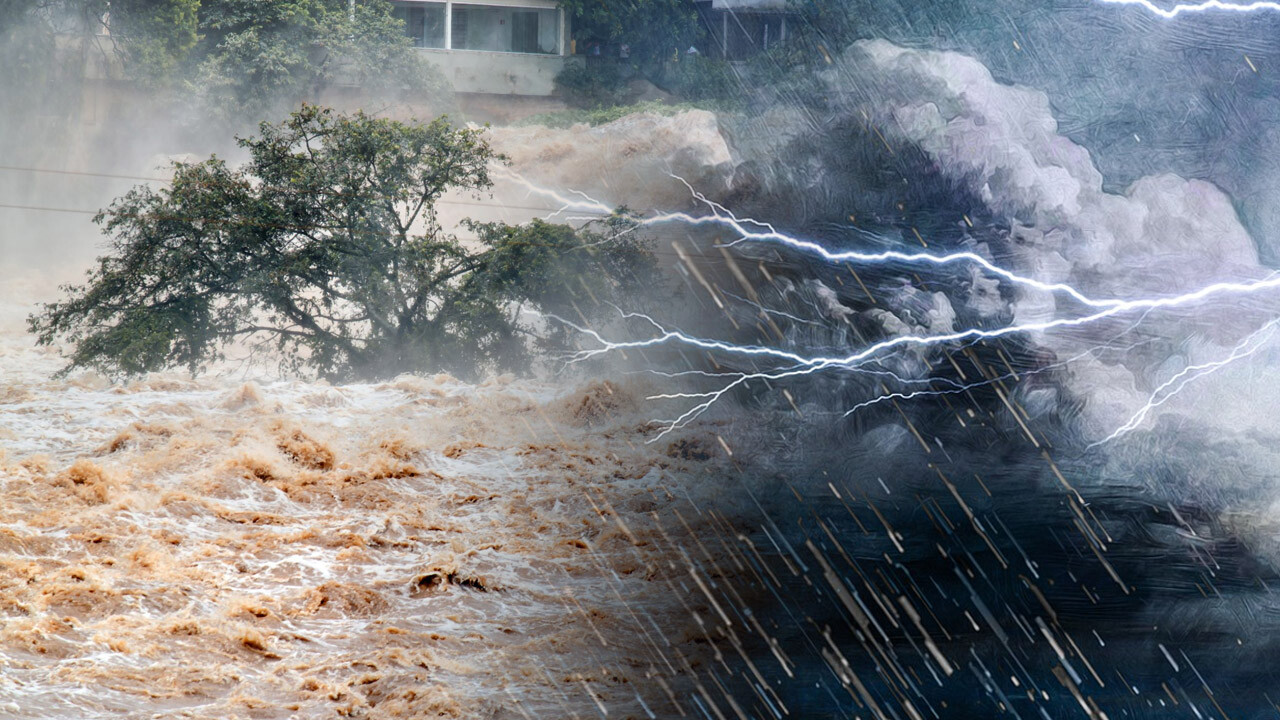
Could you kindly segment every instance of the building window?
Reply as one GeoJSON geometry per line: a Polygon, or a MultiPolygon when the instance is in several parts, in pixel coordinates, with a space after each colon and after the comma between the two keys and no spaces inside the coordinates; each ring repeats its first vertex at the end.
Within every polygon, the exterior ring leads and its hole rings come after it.
{"type": "Polygon", "coordinates": [[[454,3],[452,7],[452,45],[454,49],[546,54],[557,54],[559,43],[558,13],[556,9],[541,9],[476,5],[454,3]]]}
{"type": "Polygon", "coordinates": [[[468,13],[458,13],[455,8],[451,18],[451,40],[453,48],[463,47],[459,43],[464,42],[467,35],[467,27],[468,13]]]}
{"type": "Polygon", "coordinates": [[[393,14],[405,23],[405,31],[416,47],[540,54],[559,54],[560,36],[560,18],[558,9],[483,5],[455,2],[450,5],[437,1],[393,1],[393,14]]]}
{"type": "Polygon", "coordinates": [[[445,48],[445,22],[446,8],[443,3],[395,3],[393,9],[394,15],[405,22],[406,33],[412,40],[415,47],[432,48],[445,48]]]}

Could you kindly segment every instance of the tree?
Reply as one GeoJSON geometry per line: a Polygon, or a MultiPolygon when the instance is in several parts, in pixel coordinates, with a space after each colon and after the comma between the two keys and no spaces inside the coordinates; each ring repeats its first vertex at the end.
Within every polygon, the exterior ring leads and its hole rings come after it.
{"type": "MultiPolygon", "coordinates": [[[[214,156],[200,163],[175,163],[173,184],[161,190],[137,186],[96,217],[113,242],[82,285],[65,287],[66,300],[46,305],[28,321],[40,344],[70,342],[69,367],[91,367],[113,374],[133,374],[181,365],[197,373],[238,341],[276,350],[285,368],[312,371],[329,379],[380,378],[407,371],[450,371],[470,378],[488,370],[522,370],[538,347],[557,342],[556,332],[537,333],[528,312],[574,317],[604,311],[607,301],[637,292],[647,281],[652,258],[634,233],[618,232],[612,238],[540,221],[521,226],[470,223],[476,240],[466,242],[444,231],[435,206],[449,189],[481,193],[491,187],[490,164],[502,161],[476,129],[455,129],[443,117],[429,123],[405,123],[305,106],[281,124],[262,123],[259,137],[239,140],[251,159],[239,169],[214,156]]],[[[626,221],[616,217],[608,222],[611,230],[626,231],[626,221]]]]}
{"type": "Polygon", "coordinates": [[[199,100],[200,111],[260,118],[308,99],[316,99],[322,89],[340,80],[366,91],[440,98],[450,91],[446,78],[414,51],[401,21],[391,14],[392,5],[384,0],[272,0],[202,0],[200,14],[201,41],[195,49],[188,75],[188,86],[199,100]]]}
{"type": "MultiPolygon", "coordinates": [[[[55,49],[55,34],[73,41],[63,43],[62,51],[75,50],[81,53],[102,52],[112,54],[133,78],[151,82],[160,81],[176,72],[198,42],[198,12],[201,6],[200,0],[0,0],[0,45],[6,49],[41,44],[50,55],[55,49]],[[94,42],[101,35],[102,42],[94,42]]],[[[39,75],[19,65],[10,75],[27,78],[39,75]]]]}
{"type": "Polygon", "coordinates": [[[627,0],[620,2],[599,2],[595,0],[562,0],[561,5],[573,19],[575,34],[581,38],[607,43],[629,45],[632,62],[646,72],[659,71],[664,60],[696,43],[703,33],[693,0],[627,0]]]}
{"type": "Polygon", "coordinates": [[[201,6],[200,0],[80,0],[81,12],[93,19],[104,20],[115,41],[114,47],[131,76],[148,84],[162,84],[177,72],[198,41],[198,12],[201,6]]]}
{"type": "Polygon", "coordinates": [[[210,119],[237,126],[247,119],[252,123],[316,97],[326,88],[340,82],[392,97],[441,100],[449,96],[449,81],[414,50],[401,21],[393,16],[391,4],[383,0],[185,0],[0,0],[0,61],[7,72],[0,73],[0,89],[33,89],[32,96],[47,95],[64,79],[51,76],[49,69],[61,55],[78,74],[84,71],[85,57],[71,58],[69,54],[106,53],[127,78],[153,89],[170,91],[173,98],[187,102],[203,128],[210,119]],[[59,42],[57,36],[76,40],[59,42]]]}
{"type": "Polygon", "coordinates": [[[580,42],[599,42],[617,46],[628,45],[629,58],[618,62],[592,62],[568,65],[555,78],[562,95],[571,104],[586,108],[606,107],[626,103],[631,94],[626,83],[633,69],[661,89],[687,101],[708,102],[724,107],[738,105],[744,88],[738,75],[724,59],[708,57],[707,34],[695,3],[690,0],[631,0],[603,3],[590,0],[562,0],[561,5],[573,19],[575,35],[580,42]],[[700,53],[686,53],[692,45],[703,49],[700,53]]]}

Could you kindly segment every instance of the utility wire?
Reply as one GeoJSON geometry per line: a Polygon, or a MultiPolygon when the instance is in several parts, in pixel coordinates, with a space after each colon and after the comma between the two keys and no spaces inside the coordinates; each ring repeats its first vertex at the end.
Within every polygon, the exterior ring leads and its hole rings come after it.
{"type": "MultiPolygon", "coordinates": [[[[204,222],[212,225],[254,227],[300,232],[323,230],[344,233],[383,236],[380,232],[359,228],[345,228],[337,229],[318,226],[295,225],[233,218],[195,217],[167,215],[154,215],[155,219],[166,221],[191,222],[204,222]]],[[[91,215],[100,214],[122,217],[145,217],[149,213],[123,213],[106,210],[93,210],[7,203],[0,203],[0,208],[91,215]]],[[[657,256],[676,256],[676,253],[658,248],[647,248],[648,253],[657,256]]],[[[580,250],[590,251],[591,245],[580,245],[562,248],[567,251],[580,250]]],[[[520,242],[511,244],[533,247],[551,247],[542,243],[520,242]]]]}
{"type": "MultiPolygon", "coordinates": [[[[152,182],[171,183],[173,178],[165,178],[118,174],[6,165],[0,165],[0,170],[21,172],[65,175],[152,182]]],[[[477,201],[455,200],[437,200],[435,204],[469,206],[502,209],[524,210],[554,213],[562,211],[564,208],[518,205],[503,203],[488,203],[477,201]]],[[[370,196],[337,191],[309,190],[285,188],[300,193],[333,195],[339,197],[362,197],[368,199],[378,199],[383,196],[370,196]]],[[[58,212],[74,212],[94,214],[94,211],[0,204],[0,207],[35,210],[44,210],[58,212]]]]}
{"type": "Polygon", "coordinates": [[[5,208],[38,211],[85,214],[96,215],[99,211],[92,210],[78,209],[16,204],[0,203],[0,208],[5,208]]]}
{"type": "MultiPolygon", "coordinates": [[[[170,183],[173,179],[153,177],[118,174],[5,165],[0,164],[0,170],[82,176],[152,182],[170,183]]],[[[207,222],[228,225],[252,226],[297,231],[323,229],[315,226],[302,226],[267,223],[259,221],[201,217],[162,216],[158,219],[189,222],[207,222]]],[[[104,214],[110,216],[138,216],[109,210],[95,210],[0,202],[0,208],[32,211],[90,215],[104,214]]],[[[502,209],[516,209],[557,213],[565,208],[557,208],[485,203],[476,201],[438,200],[438,204],[466,205],[502,209]]],[[[654,247],[648,250],[650,254],[657,256],[676,256],[673,252],[654,247]]],[[[352,196],[352,194],[333,191],[312,191],[298,190],[297,192],[329,194],[340,196],[352,196]]],[[[356,228],[345,230],[355,234],[378,234],[373,231],[356,228]]],[[[526,245],[535,245],[532,243],[520,243],[526,245]]],[[[600,214],[601,219],[607,216],[600,214]]]]}

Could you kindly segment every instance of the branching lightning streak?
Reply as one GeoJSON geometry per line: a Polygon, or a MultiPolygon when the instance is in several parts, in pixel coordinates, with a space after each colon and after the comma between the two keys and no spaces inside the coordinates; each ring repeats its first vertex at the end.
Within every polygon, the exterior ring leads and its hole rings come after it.
{"type": "Polygon", "coordinates": [[[898,251],[884,251],[873,253],[857,251],[831,251],[812,241],[799,239],[780,232],[751,232],[738,221],[721,215],[692,216],[684,213],[668,213],[645,219],[645,223],[681,222],[696,226],[701,225],[716,224],[731,228],[740,235],[739,239],[725,245],[731,247],[746,241],[780,243],[786,246],[821,258],[832,263],[854,262],[872,264],[896,261],[911,264],[945,265],[963,262],[970,262],[997,276],[1016,284],[1051,293],[1064,293],[1082,304],[1092,307],[1115,307],[1125,303],[1120,299],[1092,299],[1069,285],[1061,283],[1048,283],[1022,276],[998,266],[976,253],[964,252],[941,255],[926,253],[906,253],[898,251]]]}
{"type": "MultiPolygon", "coordinates": [[[[690,375],[718,378],[734,377],[731,383],[717,390],[700,393],[671,393],[650,396],[646,399],[701,399],[705,401],[674,420],[667,422],[667,426],[656,440],[669,432],[683,426],[709,408],[717,400],[735,387],[752,379],[775,380],[808,373],[793,366],[778,371],[754,373],[714,373],[703,371],[688,371],[676,373],[649,372],[671,378],[690,375]]],[[[881,395],[858,404],[844,413],[841,417],[847,417],[862,409],[893,399],[910,400],[919,397],[929,397],[958,394],[1014,378],[1014,373],[1007,373],[993,378],[971,383],[962,383],[946,378],[903,378],[892,372],[870,370],[859,368],[848,368],[863,374],[886,375],[905,385],[939,382],[949,385],[950,389],[931,388],[909,392],[895,392],[881,395]]],[[[1066,366],[1094,352],[1094,348],[1062,361],[1022,372],[1023,377],[1042,373],[1057,368],[1066,366]]]]}
{"type": "Polygon", "coordinates": [[[812,325],[822,327],[822,323],[807,319],[782,311],[766,307],[759,303],[735,294],[726,290],[720,290],[724,295],[745,304],[755,308],[761,312],[766,314],[784,318],[796,323],[812,325]]]}
{"type": "MultiPolygon", "coordinates": [[[[946,377],[905,377],[889,370],[878,370],[855,366],[834,366],[832,369],[850,371],[857,374],[889,379],[901,385],[928,385],[934,383],[940,383],[960,391],[978,386],[959,382],[946,377]]],[[[747,373],[733,371],[725,372],[713,372],[701,370],[690,370],[671,372],[648,369],[639,373],[671,379],[686,377],[701,377],[718,379],[741,378],[747,373]]],[[[786,372],[803,366],[792,365],[775,370],[772,372],[786,372]]],[[[1037,374],[1038,370],[1027,370],[1023,375],[1037,374]]],[[[1001,380],[1014,377],[1010,374],[1001,376],[1001,380]]],[[[1045,368],[1056,367],[1056,364],[1045,368]]]]}
{"type": "MultiPolygon", "coordinates": [[[[877,264],[895,262],[941,266],[965,262],[972,263],[997,276],[1015,284],[1050,293],[1064,293],[1081,304],[1095,308],[1121,307],[1127,301],[1120,299],[1092,299],[1068,284],[1045,282],[1023,276],[998,266],[975,252],[963,252],[940,255],[928,253],[906,253],[899,251],[864,252],[860,251],[830,251],[818,243],[779,232],[768,223],[748,218],[740,218],[693,190],[688,182],[677,176],[672,176],[690,188],[694,197],[712,210],[710,215],[694,215],[682,212],[663,212],[637,220],[640,226],[673,223],[681,223],[692,226],[718,226],[732,230],[739,238],[725,245],[729,247],[745,242],[767,242],[780,244],[833,263],[855,262],[865,264],[877,264]],[[765,232],[751,231],[746,225],[766,228],[765,232]]],[[[525,188],[530,192],[548,197],[562,204],[561,212],[572,210],[609,215],[613,209],[579,191],[570,191],[581,198],[576,199],[540,186],[513,172],[502,170],[501,176],[525,188]]]]}
{"type": "Polygon", "coordinates": [[[1146,404],[1127,421],[1105,438],[1089,445],[1091,448],[1109,442],[1129,433],[1141,425],[1151,412],[1173,398],[1191,383],[1219,371],[1237,361],[1253,355],[1263,348],[1275,333],[1276,326],[1280,319],[1275,319],[1270,321],[1236,345],[1226,357],[1213,361],[1186,367],[1163,383],[1154,390],[1146,404]]]}
{"type": "Polygon", "coordinates": [[[554,190],[537,185],[521,175],[502,166],[493,166],[490,171],[498,177],[521,186],[531,193],[548,197],[561,204],[561,208],[552,215],[571,210],[578,212],[597,213],[604,215],[611,215],[616,209],[591,198],[584,193],[574,190],[569,191],[582,199],[574,199],[554,190]]]}
{"type": "MultiPolygon", "coordinates": [[[[1114,337],[1076,355],[1069,358],[1036,368],[1024,370],[1020,373],[1009,372],[986,380],[968,383],[960,383],[944,377],[931,377],[913,381],[919,383],[943,382],[951,386],[954,390],[942,390],[933,388],[907,393],[899,392],[882,395],[860,403],[844,413],[842,417],[847,417],[857,411],[880,403],[886,400],[910,400],[919,397],[955,394],[1009,380],[1036,375],[1055,369],[1068,366],[1100,349],[1113,347],[1112,342],[1139,326],[1153,310],[1148,309],[1132,322],[1129,327],[1116,333],[1114,337]]],[[[1130,351],[1150,340],[1134,343],[1118,348],[1123,351],[1130,351]]]]}
{"type": "Polygon", "coordinates": [[[583,192],[572,189],[568,191],[581,199],[575,199],[553,190],[537,185],[521,175],[501,165],[492,165],[489,170],[493,175],[525,188],[528,192],[550,198],[562,206],[542,219],[547,220],[569,211],[594,214],[589,218],[577,218],[593,220],[600,219],[596,216],[608,216],[613,214],[615,209],[591,198],[583,192]]]}
{"type": "Polygon", "coordinates": [[[769,380],[777,380],[814,373],[816,368],[793,369],[742,374],[731,382],[715,390],[701,393],[667,393],[649,396],[649,400],[670,399],[695,399],[703,400],[673,420],[667,422],[663,430],[648,443],[655,442],[670,432],[683,427],[706,411],[727,393],[740,385],[754,379],[769,380]]]}
{"type": "Polygon", "coordinates": [[[695,189],[687,180],[677,175],[669,174],[669,176],[684,185],[688,190],[693,198],[706,205],[717,215],[722,214],[733,221],[750,223],[776,233],[776,229],[772,224],[748,218],[740,219],[726,207],[709,199],[703,194],[695,189]]]}
{"type": "Polygon", "coordinates": [[[909,346],[926,347],[972,339],[993,339],[1013,334],[1087,325],[1128,311],[1164,309],[1190,304],[1218,295],[1240,293],[1247,294],[1280,287],[1280,277],[1273,278],[1245,283],[1217,283],[1180,296],[1126,301],[1121,305],[1078,318],[1063,318],[1035,323],[1017,324],[991,330],[973,328],[930,336],[904,335],[883,340],[844,357],[824,356],[807,357],[798,353],[760,345],[744,345],[692,336],[680,331],[668,330],[651,317],[640,313],[624,313],[624,317],[644,319],[660,331],[658,336],[644,340],[614,342],[596,332],[556,316],[550,317],[596,340],[603,347],[579,352],[573,361],[579,361],[617,350],[653,347],[673,341],[706,350],[748,356],[777,358],[792,363],[793,368],[744,374],[725,386],[713,391],[701,393],[676,393],[657,395],[651,399],[698,399],[703,400],[670,423],[655,440],[695,419],[732,389],[752,379],[777,380],[819,372],[827,369],[854,367],[887,350],[909,346]]]}
{"type": "Polygon", "coordinates": [[[1197,13],[1215,10],[1245,13],[1263,10],[1280,11],[1280,3],[1267,1],[1262,1],[1247,3],[1224,2],[1220,0],[1213,0],[1192,4],[1178,4],[1169,9],[1162,8],[1149,0],[1098,0],[1103,3],[1110,4],[1139,6],[1152,13],[1166,19],[1172,19],[1184,13],[1197,13]]]}
{"type": "MultiPolygon", "coordinates": [[[[930,346],[971,339],[994,339],[1017,333],[1046,331],[1060,328],[1082,326],[1130,311],[1173,308],[1227,294],[1251,294],[1280,287],[1280,276],[1249,282],[1228,282],[1216,283],[1184,295],[1130,300],[1089,315],[1007,326],[990,330],[974,328],[934,335],[903,335],[880,341],[852,354],[843,357],[827,356],[807,357],[794,352],[761,345],[744,345],[697,337],[664,328],[658,336],[644,340],[610,342],[594,331],[553,316],[557,320],[584,333],[601,343],[604,347],[579,352],[574,360],[584,360],[610,351],[659,346],[674,341],[703,349],[740,355],[773,357],[817,370],[832,366],[858,363],[886,350],[904,346],[930,346]]],[[[627,313],[626,317],[642,318],[660,329],[660,324],[649,316],[638,313],[627,313]]]]}
{"type": "Polygon", "coordinates": [[[951,385],[953,389],[944,389],[931,388],[909,392],[895,392],[881,395],[866,401],[859,403],[844,413],[842,417],[847,417],[861,410],[888,400],[910,400],[919,397],[959,394],[976,388],[988,386],[1007,380],[1040,374],[1058,368],[1067,366],[1095,352],[1099,348],[1095,347],[1064,360],[1040,367],[1023,371],[1019,374],[1010,372],[980,381],[964,384],[945,378],[925,378],[922,382],[943,381],[951,385]]]}
{"type": "MultiPolygon", "coordinates": [[[[693,336],[677,330],[669,330],[647,314],[623,313],[624,318],[640,318],[651,324],[660,334],[645,340],[611,341],[593,330],[555,316],[548,316],[594,339],[602,347],[578,352],[570,361],[577,362],[617,350],[649,348],[674,342],[706,350],[750,357],[767,357],[791,363],[787,368],[732,375],[733,381],[715,390],[697,393],[665,393],[649,398],[701,400],[670,423],[652,442],[698,417],[731,390],[753,379],[778,380],[835,368],[854,369],[882,352],[908,346],[927,347],[968,340],[993,339],[1017,333],[1036,332],[1087,325],[1134,310],[1149,312],[1187,305],[1222,295],[1247,295],[1280,288],[1280,276],[1249,282],[1219,282],[1182,295],[1134,299],[1094,299],[1063,283],[1047,283],[1013,273],[972,252],[941,255],[887,251],[872,253],[854,251],[832,252],[819,244],[781,233],[768,223],[738,216],[699,193],[684,179],[672,175],[686,186],[694,198],[711,209],[712,215],[698,216],[680,212],[660,213],[638,221],[640,226],[677,221],[691,226],[716,225],[733,230],[740,237],[726,246],[751,241],[779,243],[834,263],[852,262],[871,263],[892,262],[940,265],[968,261],[1008,281],[1051,293],[1063,293],[1098,312],[1076,317],[1013,325],[990,330],[972,328],[934,335],[904,335],[882,340],[846,356],[812,356],[761,345],[747,345],[693,336]],[[749,230],[745,224],[766,228],[766,233],[749,230]]],[[[1253,334],[1224,360],[1186,369],[1157,389],[1146,407],[1104,441],[1109,441],[1137,426],[1153,408],[1160,406],[1189,383],[1261,348],[1250,343],[1266,331],[1273,330],[1278,318],[1253,334]]],[[[581,192],[573,191],[577,199],[539,186],[514,173],[504,171],[503,176],[537,194],[551,197],[563,204],[562,210],[609,214],[614,210],[581,192]]],[[[1222,3],[1215,0],[1195,6],[1182,6],[1163,12],[1145,0],[1101,0],[1109,3],[1140,4],[1169,17],[1188,10],[1280,8],[1278,3],[1256,3],[1247,6],[1222,3]]],[[[947,391],[927,390],[899,395],[905,398],[947,391]]],[[[857,405],[846,414],[894,395],[890,395],[857,405]]]]}

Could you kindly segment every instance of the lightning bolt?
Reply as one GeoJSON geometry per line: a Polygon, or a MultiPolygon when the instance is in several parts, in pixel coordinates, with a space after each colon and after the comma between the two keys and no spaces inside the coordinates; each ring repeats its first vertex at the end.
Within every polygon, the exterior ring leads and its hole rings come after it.
{"type": "Polygon", "coordinates": [[[569,195],[535,184],[523,176],[501,165],[494,164],[488,169],[495,176],[522,187],[532,194],[550,198],[561,205],[559,209],[544,218],[549,219],[569,211],[588,213],[593,215],[590,219],[600,219],[594,216],[608,216],[613,214],[616,209],[592,198],[580,191],[571,189],[567,191],[569,195]]]}
{"type": "Polygon", "coordinates": [[[1011,372],[973,383],[963,384],[943,378],[928,378],[921,381],[945,380],[953,389],[944,389],[931,388],[909,392],[895,392],[881,395],[857,404],[844,413],[842,417],[847,417],[861,410],[889,400],[910,400],[920,397],[960,394],[976,388],[993,385],[1006,380],[1040,374],[1058,368],[1067,366],[1094,353],[1099,348],[1091,348],[1070,358],[1037,368],[1026,370],[1019,374],[1011,372]]]}
{"type": "Polygon", "coordinates": [[[1090,448],[1110,442],[1129,433],[1141,425],[1150,413],[1174,397],[1190,384],[1219,371],[1237,361],[1251,356],[1261,350],[1274,335],[1276,326],[1280,319],[1273,319],[1236,345],[1227,356],[1210,362],[1189,366],[1180,371],[1156,388],[1144,406],[1107,437],[1089,445],[1090,448]]]}
{"type": "MultiPolygon", "coordinates": [[[[747,241],[779,244],[832,263],[882,264],[892,262],[941,266],[960,263],[973,263],[990,273],[1014,284],[1049,293],[1064,293],[1081,304],[1095,308],[1109,308],[1122,307],[1126,301],[1119,299],[1093,299],[1071,286],[1063,283],[1049,283],[1023,276],[998,266],[976,253],[964,252],[940,255],[927,253],[906,253],[898,251],[865,252],[859,251],[831,251],[816,242],[795,237],[778,231],[771,224],[749,218],[740,218],[693,190],[687,180],[671,175],[691,189],[696,199],[710,207],[713,213],[706,215],[694,215],[682,212],[664,212],[636,220],[639,226],[678,223],[694,226],[716,226],[733,231],[739,238],[725,245],[730,248],[747,241]],[[748,229],[747,225],[764,228],[764,232],[748,229]]],[[[574,197],[540,186],[509,170],[501,169],[497,173],[502,177],[525,188],[531,193],[551,198],[562,206],[556,214],[571,210],[606,215],[615,212],[608,205],[577,190],[569,191],[574,197]]]]}
{"type": "Polygon", "coordinates": [[[781,317],[796,323],[825,327],[823,323],[803,318],[793,314],[767,307],[762,304],[740,296],[726,290],[720,290],[724,295],[744,304],[756,308],[759,312],[777,317],[781,317]]]}
{"type": "Polygon", "coordinates": [[[649,399],[677,399],[700,400],[694,406],[671,422],[650,442],[654,442],[674,430],[683,427],[706,411],[731,390],[753,379],[775,381],[819,372],[835,368],[855,369],[886,351],[913,346],[923,348],[971,340],[999,338],[1018,333],[1050,331],[1059,328],[1083,326],[1128,312],[1176,308],[1224,295],[1249,294],[1280,288],[1280,277],[1273,276],[1259,281],[1217,283],[1180,296],[1132,300],[1086,316],[1012,325],[990,330],[975,328],[933,335],[905,335],[886,339],[844,356],[811,356],[763,345],[746,345],[699,337],[665,327],[650,316],[640,313],[623,313],[624,318],[642,319],[655,328],[659,334],[644,340],[612,341],[595,331],[554,315],[547,316],[597,341],[601,347],[578,352],[572,361],[581,361],[610,352],[649,348],[674,343],[722,353],[747,357],[761,357],[785,361],[791,365],[783,369],[744,373],[718,389],[700,393],[670,393],[653,396],[649,399]]]}
{"type": "Polygon", "coordinates": [[[1167,9],[1158,6],[1149,0],[1098,0],[1105,4],[1128,5],[1136,5],[1156,15],[1166,19],[1172,19],[1184,13],[1198,13],[1216,10],[1244,13],[1254,12],[1263,10],[1280,11],[1280,3],[1267,1],[1262,1],[1247,3],[1224,2],[1220,0],[1208,0],[1204,2],[1191,4],[1181,3],[1167,9]]]}
{"type": "MultiPolygon", "coordinates": [[[[650,399],[699,401],[667,425],[650,443],[691,422],[735,388],[754,379],[774,381],[835,369],[858,370],[887,352],[913,347],[921,349],[961,342],[994,339],[1019,333],[1042,332],[1088,325],[1126,313],[1142,311],[1142,318],[1154,311],[1177,308],[1225,296],[1250,295],[1280,288],[1280,275],[1249,282],[1218,282],[1181,295],[1132,299],[1094,299],[1064,283],[1047,283],[1013,273],[969,252],[940,255],[926,253],[831,251],[819,244],[783,233],[767,223],[737,216],[723,206],[709,200],[681,178],[672,175],[689,189],[695,199],[710,208],[711,214],[698,216],[681,212],[659,213],[638,221],[640,226],[676,222],[692,226],[714,225],[732,230],[739,237],[726,246],[747,242],[766,242],[780,244],[833,263],[857,262],[870,264],[892,262],[941,266],[966,261],[1015,284],[1047,292],[1064,294],[1095,311],[1081,316],[1010,325],[990,330],[972,328],[931,335],[902,335],[876,342],[848,355],[807,355],[766,345],[744,344],[694,336],[679,330],[668,329],[651,316],[620,311],[624,319],[643,319],[658,333],[648,339],[617,341],[608,339],[596,331],[556,316],[547,316],[598,342],[599,347],[575,353],[570,362],[578,362],[611,352],[679,344],[711,352],[780,361],[786,365],[779,369],[727,375],[733,379],[716,389],[704,392],[684,392],[653,395],[650,399]]],[[[1187,384],[1256,351],[1262,345],[1252,343],[1262,333],[1272,331],[1278,318],[1254,333],[1225,360],[1186,369],[1157,389],[1146,406],[1103,443],[1138,426],[1150,411],[1167,401],[1187,384]]],[[[536,194],[551,197],[562,204],[562,212],[570,210],[600,214],[613,213],[607,205],[577,190],[570,196],[536,185],[516,173],[504,171],[502,176],[536,194]]],[[[876,398],[854,407],[847,414],[892,397],[908,398],[951,391],[925,390],[876,398]]],[[[1150,4],[1143,0],[1101,0],[1105,2],[1150,4]]],[[[1215,0],[1201,7],[1227,7],[1215,0]]]]}
{"type": "Polygon", "coordinates": [[[612,351],[648,348],[675,342],[707,350],[747,356],[769,357],[816,369],[857,364],[887,350],[907,346],[925,347],[968,340],[999,338],[1017,333],[1042,332],[1067,327],[1083,326],[1127,312],[1176,308],[1223,295],[1250,294],[1280,288],[1280,276],[1257,281],[1216,283],[1183,295],[1120,301],[1116,305],[1092,314],[1073,318],[1062,318],[1032,323],[1016,324],[989,330],[974,328],[933,335],[902,335],[878,342],[848,356],[819,356],[809,357],[790,351],[762,345],[743,345],[693,336],[680,331],[667,329],[649,316],[639,313],[625,313],[623,317],[643,319],[660,329],[660,335],[644,340],[610,341],[596,332],[555,316],[549,316],[599,341],[603,347],[580,352],[575,359],[581,360],[612,351]]]}

